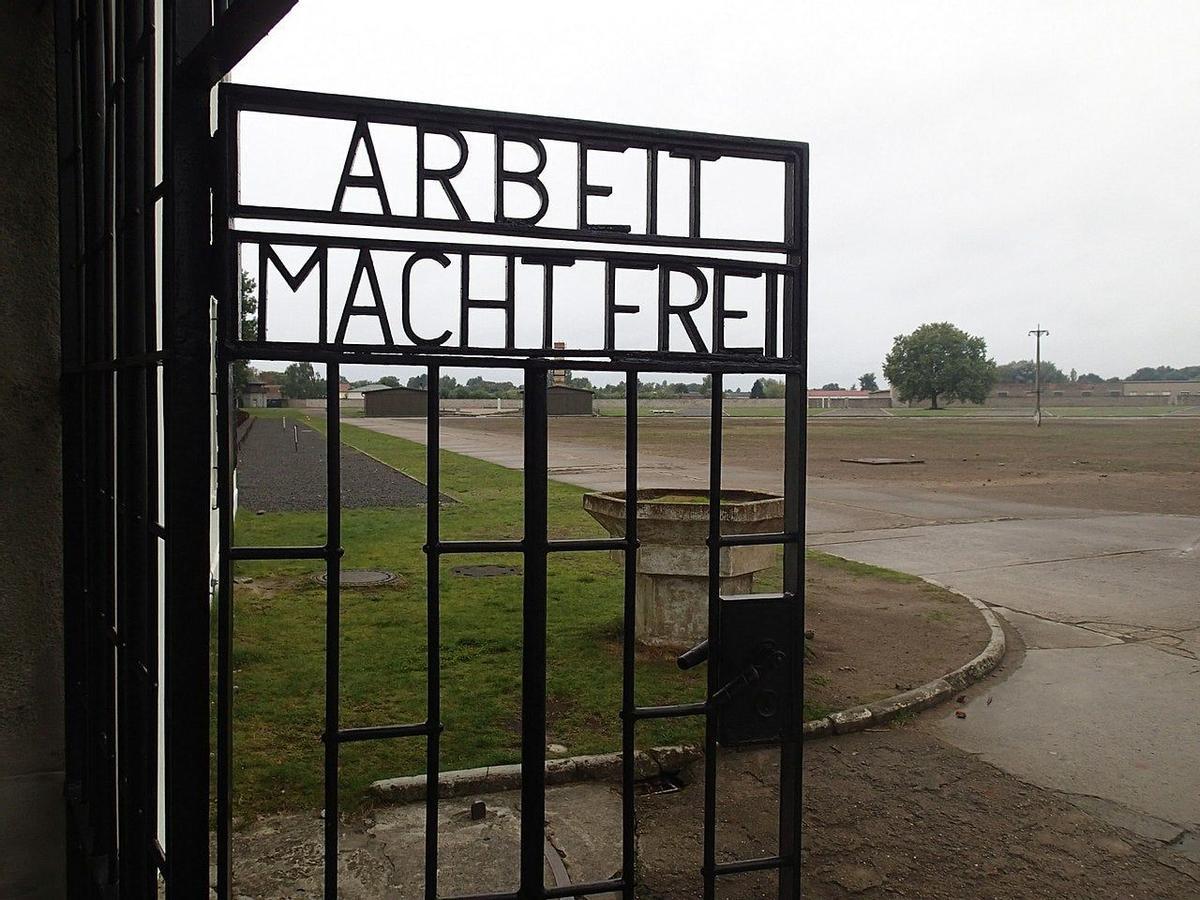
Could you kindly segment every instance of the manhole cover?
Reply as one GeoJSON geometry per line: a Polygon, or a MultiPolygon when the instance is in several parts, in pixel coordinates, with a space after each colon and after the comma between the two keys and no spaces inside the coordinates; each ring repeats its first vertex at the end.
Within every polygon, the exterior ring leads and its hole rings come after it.
{"type": "MultiPolygon", "coordinates": [[[[341,571],[340,582],[343,587],[371,587],[384,585],[393,582],[396,578],[396,574],[388,571],[363,569],[350,569],[341,571]]],[[[327,584],[327,573],[321,573],[315,579],[322,584],[327,584]]]]}
{"type": "Polygon", "coordinates": [[[517,575],[521,574],[521,568],[514,566],[508,566],[484,564],[486,565],[463,565],[457,566],[452,569],[453,574],[462,576],[479,578],[517,575]]]}

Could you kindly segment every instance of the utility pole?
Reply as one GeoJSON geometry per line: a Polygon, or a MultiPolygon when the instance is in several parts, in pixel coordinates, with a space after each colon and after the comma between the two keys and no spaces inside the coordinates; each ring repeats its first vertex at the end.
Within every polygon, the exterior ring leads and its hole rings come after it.
{"type": "Polygon", "coordinates": [[[1035,372],[1035,392],[1036,400],[1035,423],[1037,427],[1040,427],[1042,415],[1041,411],[1040,350],[1040,344],[1042,336],[1050,334],[1049,330],[1042,330],[1039,322],[1037,328],[1027,333],[1036,337],[1035,372]]]}

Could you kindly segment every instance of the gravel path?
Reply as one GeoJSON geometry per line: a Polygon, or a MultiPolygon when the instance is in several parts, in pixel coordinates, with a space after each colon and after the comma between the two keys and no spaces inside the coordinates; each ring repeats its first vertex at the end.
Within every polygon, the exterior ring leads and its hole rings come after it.
{"type": "MultiPolygon", "coordinates": [[[[325,509],[327,489],[326,470],[327,460],[324,434],[289,419],[285,426],[275,419],[258,419],[251,427],[240,447],[238,457],[239,506],[247,510],[271,512],[284,511],[319,511],[325,509]],[[294,440],[298,433],[298,449],[294,440]]],[[[426,489],[422,483],[343,444],[341,450],[341,503],[343,508],[390,507],[408,507],[424,505],[426,489]]]]}

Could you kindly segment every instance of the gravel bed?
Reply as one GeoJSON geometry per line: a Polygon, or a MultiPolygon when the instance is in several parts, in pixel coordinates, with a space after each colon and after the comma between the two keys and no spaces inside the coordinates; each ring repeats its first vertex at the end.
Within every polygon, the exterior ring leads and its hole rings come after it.
{"type": "MultiPolygon", "coordinates": [[[[245,435],[238,452],[238,476],[239,506],[246,510],[271,512],[284,511],[321,511],[326,507],[326,448],[324,435],[291,419],[287,420],[286,429],[278,419],[257,419],[245,435]],[[298,434],[298,448],[293,434],[298,434]]],[[[422,483],[344,444],[341,448],[341,508],[394,507],[422,506],[425,502],[426,488],[422,483]]]]}

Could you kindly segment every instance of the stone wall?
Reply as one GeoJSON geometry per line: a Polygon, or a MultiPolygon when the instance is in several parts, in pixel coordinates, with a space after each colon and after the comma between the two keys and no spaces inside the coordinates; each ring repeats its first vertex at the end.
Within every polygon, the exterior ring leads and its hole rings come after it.
{"type": "Polygon", "coordinates": [[[63,895],[63,715],[61,541],[61,481],[55,75],[54,70],[53,3],[7,3],[0,6],[0,107],[4,137],[0,144],[0,274],[0,411],[4,425],[0,449],[0,592],[0,836],[0,897],[50,897],[63,895]]]}

